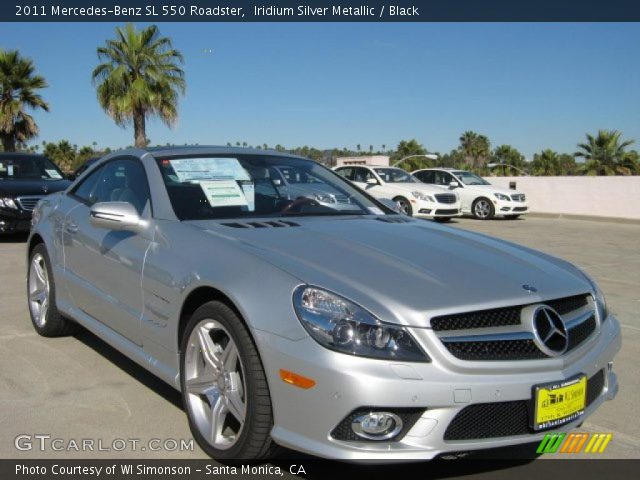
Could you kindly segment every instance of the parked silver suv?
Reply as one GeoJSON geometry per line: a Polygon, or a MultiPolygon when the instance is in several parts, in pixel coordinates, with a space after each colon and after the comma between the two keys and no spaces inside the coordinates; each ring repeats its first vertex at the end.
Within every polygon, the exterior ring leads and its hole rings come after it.
{"type": "Polygon", "coordinates": [[[28,301],[34,328],[45,337],[66,334],[80,324],[182,392],[189,425],[201,448],[215,458],[255,459],[272,455],[279,445],[324,457],[364,461],[429,459],[441,453],[509,445],[539,440],[548,429],[573,429],[618,390],[611,363],[620,346],[619,322],[608,312],[602,292],[588,276],[569,263],[511,243],[399,215],[316,162],[274,152],[200,146],[115,152],[92,165],[67,191],[43,198],[34,211],[34,223],[28,243],[28,301]],[[282,197],[270,174],[275,166],[296,168],[349,200],[349,210],[318,202],[316,181],[307,195],[299,191],[294,198],[282,197]]]}

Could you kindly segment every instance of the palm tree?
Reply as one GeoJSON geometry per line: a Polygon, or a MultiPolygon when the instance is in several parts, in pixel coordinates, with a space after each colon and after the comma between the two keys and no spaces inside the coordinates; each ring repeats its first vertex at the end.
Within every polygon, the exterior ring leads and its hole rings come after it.
{"type": "Polygon", "coordinates": [[[459,148],[464,157],[467,164],[472,167],[483,167],[490,154],[490,143],[487,137],[472,131],[465,131],[459,139],[460,144],[459,148]]]}
{"type": "Polygon", "coordinates": [[[179,94],[185,91],[184,71],[178,66],[183,63],[182,54],[172,46],[171,40],[166,37],[161,37],[157,25],[152,25],[138,32],[133,25],[129,24],[124,27],[116,27],[116,39],[108,40],[105,45],[97,49],[98,59],[103,62],[94,69],[92,77],[97,86],[98,99],[103,109],[122,127],[133,122],[135,146],[139,148],[144,147],[148,142],[146,134],[146,118],[156,114],[167,126],[172,126],[177,120],[177,106],[179,94]]]}
{"type": "Polygon", "coordinates": [[[531,165],[531,170],[534,175],[549,176],[553,176],[558,174],[560,169],[560,157],[557,152],[550,149],[545,149],[539,154],[534,154],[534,158],[531,165]]]}
{"type": "Polygon", "coordinates": [[[574,155],[585,159],[585,163],[582,167],[583,172],[588,175],[629,175],[634,173],[628,162],[628,153],[625,149],[635,142],[633,140],[621,141],[621,132],[614,130],[599,130],[596,136],[590,134],[586,134],[587,142],[578,144],[579,150],[574,155]]]}
{"type": "Polygon", "coordinates": [[[27,113],[27,109],[35,110],[40,109],[48,112],[49,106],[37,92],[37,91],[48,86],[46,81],[42,76],[35,74],[35,68],[33,62],[29,59],[21,56],[17,50],[6,50],[0,49],[0,139],[4,151],[15,151],[18,143],[22,144],[38,135],[38,127],[33,117],[27,113]]]}

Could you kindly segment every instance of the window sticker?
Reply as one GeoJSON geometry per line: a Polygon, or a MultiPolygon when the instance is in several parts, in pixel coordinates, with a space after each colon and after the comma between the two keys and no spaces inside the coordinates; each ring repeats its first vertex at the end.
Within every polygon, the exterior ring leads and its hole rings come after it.
{"type": "Polygon", "coordinates": [[[231,179],[227,180],[201,180],[198,182],[204,193],[211,207],[243,206],[248,207],[248,202],[243,191],[235,180],[231,179]]]}
{"type": "Polygon", "coordinates": [[[255,211],[255,187],[253,182],[249,180],[241,180],[237,182],[239,183],[246,200],[249,211],[255,211]]]}
{"type": "Polygon", "coordinates": [[[252,180],[248,173],[236,158],[188,158],[186,159],[174,159],[169,161],[180,183],[191,182],[201,180],[228,179],[239,180],[252,180]]]}
{"type": "Polygon", "coordinates": [[[54,169],[45,169],[45,171],[50,178],[55,179],[61,179],[62,177],[58,171],[54,169]]]}
{"type": "Polygon", "coordinates": [[[14,174],[14,166],[12,165],[8,165],[7,168],[7,172],[8,176],[13,176],[14,174]]]}
{"type": "Polygon", "coordinates": [[[5,165],[1,162],[0,163],[0,172],[2,172],[6,171],[6,169],[5,165]]]}

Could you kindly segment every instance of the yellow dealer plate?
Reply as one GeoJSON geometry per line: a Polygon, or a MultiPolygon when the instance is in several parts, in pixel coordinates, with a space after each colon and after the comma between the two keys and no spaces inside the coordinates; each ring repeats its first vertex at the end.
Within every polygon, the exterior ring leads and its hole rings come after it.
{"type": "Polygon", "coordinates": [[[535,417],[533,427],[536,430],[548,428],[563,424],[574,420],[584,414],[586,399],[586,392],[587,380],[586,376],[582,375],[569,380],[551,384],[539,385],[534,387],[534,407],[535,417]]]}

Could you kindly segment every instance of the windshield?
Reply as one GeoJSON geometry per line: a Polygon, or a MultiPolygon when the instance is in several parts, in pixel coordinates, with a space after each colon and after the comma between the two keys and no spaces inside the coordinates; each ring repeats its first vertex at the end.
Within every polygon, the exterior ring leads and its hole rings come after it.
{"type": "Polygon", "coordinates": [[[55,164],[45,157],[40,157],[36,156],[32,157],[8,157],[2,156],[0,159],[0,179],[35,179],[58,180],[63,178],[63,174],[55,164]]]}
{"type": "Polygon", "coordinates": [[[399,168],[374,168],[375,172],[379,175],[384,182],[389,183],[414,183],[418,182],[412,175],[403,170],[399,168]]]}
{"type": "Polygon", "coordinates": [[[489,185],[491,184],[479,176],[473,173],[465,171],[456,171],[458,172],[453,172],[463,184],[468,185],[489,185]]]}
{"type": "Polygon", "coordinates": [[[374,200],[354,187],[335,173],[312,161],[286,157],[253,155],[227,155],[219,156],[168,158],[157,159],[174,211],[181,220],[215,219],[228,218],[294,216],[384,214],[383,207],[374,200]]]}

